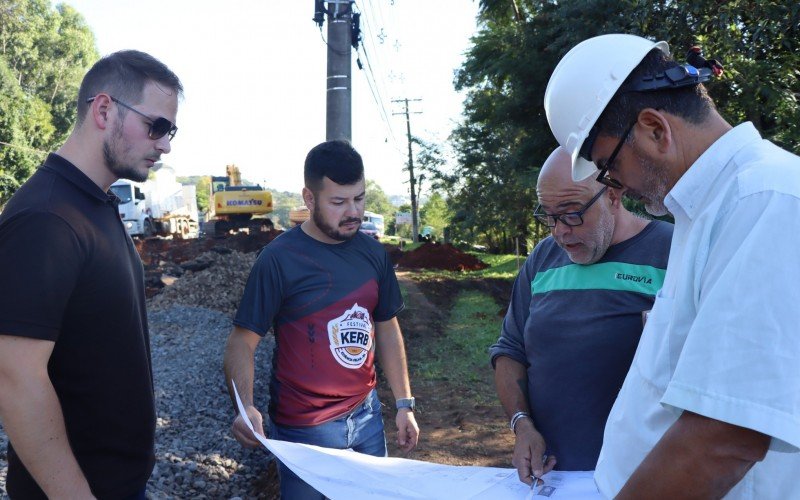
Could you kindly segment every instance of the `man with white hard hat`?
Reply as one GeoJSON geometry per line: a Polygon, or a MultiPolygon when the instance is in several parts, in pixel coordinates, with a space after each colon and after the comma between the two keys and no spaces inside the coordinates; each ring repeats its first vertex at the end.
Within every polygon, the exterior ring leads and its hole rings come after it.
{"type": "Polygon", "coordinates": [[[550,78],[544,102],[549,124],[558,142],[571,155],[573,176],[577,181],[593,175],[600,183],[624,190],[627,196],[642,200],[650,214],[659,215],[671,212],[676,221],[665,282],[650,314],[630,370],[608,419],[595,476],[601,494],[623,498],[800,498],[800,372],[800,261],[797,257],[800,229],[800,158],[764,140],[750,122],[733,127],[720,116],[701,83],[722,72],[718,62],[705,60],[695,48],[687,56],[691,64],[681,65],[671,59],[667,44],[625,34],[596,36],[577,45],[563,57],[550,78]]]}

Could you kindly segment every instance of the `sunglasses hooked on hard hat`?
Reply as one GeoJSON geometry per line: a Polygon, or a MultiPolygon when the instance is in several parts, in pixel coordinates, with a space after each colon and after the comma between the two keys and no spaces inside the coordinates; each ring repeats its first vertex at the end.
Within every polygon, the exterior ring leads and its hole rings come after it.
{"type": "MultiPolygon", "coordinates": [[[[145,118],[149,124],[148,137],[152,140],[157,140],[167,135],[169,140],[171,141],[177,132],[177,127],[169,120],[163,117],[159,117],[154,119],[131,106],[110,95],[108,97],[115,103],[124,107],[145,118]]],[[[93,102],[97,96],[86,99],[87,104],[93,102]]]]}

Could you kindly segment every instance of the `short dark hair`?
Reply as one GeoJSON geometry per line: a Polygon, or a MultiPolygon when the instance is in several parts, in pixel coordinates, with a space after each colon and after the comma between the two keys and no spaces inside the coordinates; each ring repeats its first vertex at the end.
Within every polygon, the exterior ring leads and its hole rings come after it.
{"type": "Polygon", "coordinates": [[[347,140],[332,140],[321,143],[310,150],[306,157],[304,167],[304,178],[305,186],[313,192],[318,192],[322,186],[323,178],[327,177],[339,185],[353,185],[364,178],[364,168],[361,156],[347,140]]]}
{"type": "Polygon", "coordinates": [[[141,103],[145,83],[152,82],[172,90],[178,95],[183,94],[183,87],[178,77],[165,65],[157,59],[146,53],[134,50],[126,50],[113,53],[102,58],[94,64],[84,77],[79,90],[77,105],[77,123],[81,125],[89,106],[87,100],[103,92],[108,93],[121,100],[133,104],[141,103]]]}
{"type": "Polygon", "coordinates": [[[621,137],[632,123],[636,121],[640,112],[647,108],[659,109],[695,124],[702,123],[715,107],[703,84],[699,84],[677,88],[670,88],[651,91],[634,91],[628,90],[633,83],[640,82],[644,78],[659,74],[680,65],[660,49],[653,49],[644,58],[623,83],[598,119],[597,123],[598,133],[615,137],[621,137]]]}

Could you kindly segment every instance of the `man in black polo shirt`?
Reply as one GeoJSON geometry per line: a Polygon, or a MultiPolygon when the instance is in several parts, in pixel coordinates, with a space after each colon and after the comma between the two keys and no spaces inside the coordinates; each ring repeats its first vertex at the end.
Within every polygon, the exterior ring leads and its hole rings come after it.
{"type": "Polygon", "coordinates": [[[117,212],[118,199],[107,191],[119,177],[142,182],[161,155],[169,152],[182,84],[170,69],[146,53],[122,50],[98,61],[85,76],[78,95],[76,126],[64,145],[46,161],[9,201],[0,218],[0,418],[9,437],[7,490],[11,498],[144,498],[146,484],[154,464],[155,412],[142,264],[117,212]]]}

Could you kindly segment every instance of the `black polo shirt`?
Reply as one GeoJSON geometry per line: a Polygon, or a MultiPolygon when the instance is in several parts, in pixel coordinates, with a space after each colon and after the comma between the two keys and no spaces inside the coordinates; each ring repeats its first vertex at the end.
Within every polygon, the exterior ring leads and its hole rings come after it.
{"type": "MultiPolygon", "coordinates": [[[[143,269],[137,252],[120,219],[117,208],[119,200],[112,194],[105,193],[74,165],[52,153],[45,162],[8,202],[0,218],[0,334],[54,341],[55,346],[48,364],[48,372],[62,407],[69,443],[97,498],[123,498],[144,488],[154,465],[155,413],[149,340],[145,304],[143,269]]],[[[9,443],[7,489],[12,498],[44,498],[9,443]]]]}

